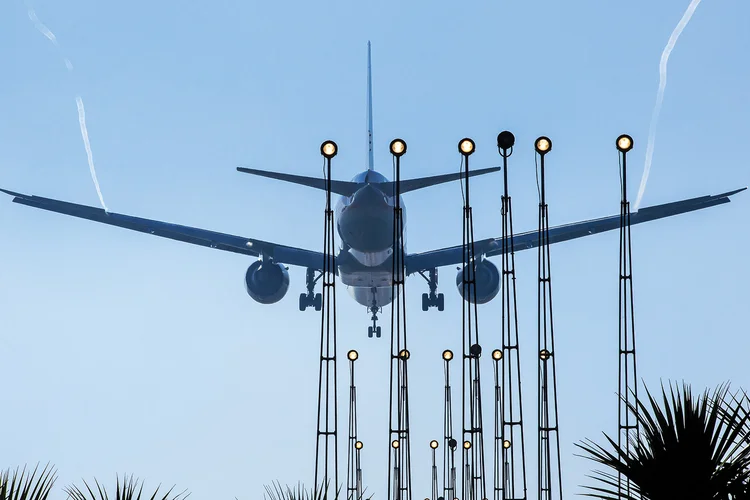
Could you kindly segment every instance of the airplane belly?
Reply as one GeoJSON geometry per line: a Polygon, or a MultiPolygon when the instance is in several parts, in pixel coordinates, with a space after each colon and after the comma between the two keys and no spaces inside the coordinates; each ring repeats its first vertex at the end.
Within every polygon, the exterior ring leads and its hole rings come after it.
{"type": "Polygon", "coordinates": [[[361,264],[367,267],[376,267],[384,263],[393,253],[392,248],[376,252],[363,252],[350,248],[349,253],[361,264]]]}
{"type": "Polygon", "coordinates": [[[389,304],[392,300],[391,287],[363,287],[351,286],[346,288],[349,294],[356,302],[369,308],[374,305],[377,307],[382,307],[389,304]]]}
{"type": "Polygon", "coordinates": [[[373,287],[378,288],[384,287],[390,290],[392,273],[391,271],[357,271],[350,273],[341,273],[340,278],[342,284],[352,287],[361,287],[369,290],[373,287]]]}

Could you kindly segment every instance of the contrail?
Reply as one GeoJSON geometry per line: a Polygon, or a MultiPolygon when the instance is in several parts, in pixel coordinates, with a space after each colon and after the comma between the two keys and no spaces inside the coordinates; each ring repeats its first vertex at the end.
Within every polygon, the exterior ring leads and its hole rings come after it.
{"type": "MultiPolygon", "coordinates": [[[[101,204],[105,212],[108,211],[103,198],[96,174],[85,118],[85,112],[83,100],[80,96],[76,96],[76,102],[81,133],[87,155],[87,159],[92,179],[98,195],[101,204]]],[[[70,60],[62,54],[61,48],[54,33],[45,25],[39,20],[33,8],[25,1],[28,12],[28,17],[34,24],[35,28],[55,45],[61,52],[61,56],[66,67],[69,73],[73,71],[73,66],[70,60]]]]}
{"type": "Polygon", "coordinates": [[[692,0],[670,37],[661,57],[659,67],[660,79],[655,106],[653,110],[650,125],[644,170],[639,190],[634,207],[637,212],[645,190],[650,170],[653,156],[656,127],[663,101],[667,75],[667,62],[679,36],[687,25],[701,0],[692,0]]]}
{"type": "Polygon", "coordinates": [[[38,31],[39,31],[55,45],[59,46],[55,36],[38,18],[33,8],[28,8],[28,14],[29,18],[34,24],[38,31]]]}
{"type": "Polygon", "coordinates": [[[87,155],[87,159],[91,175],[99,198],[102,206],[106,213],[107,209],[104,201],[97,178],[94,165],[85,119],[85,111],[83,101],[79,95],[76,98],[80,128],[87,155]]]}

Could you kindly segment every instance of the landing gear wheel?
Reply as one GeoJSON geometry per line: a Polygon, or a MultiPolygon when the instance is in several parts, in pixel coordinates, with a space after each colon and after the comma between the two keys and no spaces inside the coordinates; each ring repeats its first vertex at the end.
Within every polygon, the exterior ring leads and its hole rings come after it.
{"type": "Polygon", "coordinates": [[[428,283],[429,289],[429,293],[422,293],[422,310],[427,311],[432,307],[437,307],[438,311],[444,311],[444,295],[441,293],[437,293],[437,288],[438,280],[437,269],[431,269],[429,272],[429,277],[424,275],[424,273],[420,272],[422,276],[428,283]]]}
{"type": "MultiPolygon", "coordinates": [[[[373,337],[373,327],[369,326],[371,327],[368,327],[368,337],[371,338],[373,337]]],[[[378,336],[380,336],[379,334],[378,336]]]]}
{"type": "Polygon", "coordinates": [[[379,326],[377,327],[376,328],[376,336],[377,338],[381,338],[381,327],[379,326]]]}
{"type": "Polygon", "coordinates": [[[317,311],[322,311],[322,293],[315,294],[314,291],[315,283],[322,277],[322,273],[319,273],[316,278],[316,272],[313,268],[308,268],[306,274],[306,283],[307,293],[300,294],[299,303],[299,307],[300,311],[304,311],[309,307],[313,307],[317,311]]]}

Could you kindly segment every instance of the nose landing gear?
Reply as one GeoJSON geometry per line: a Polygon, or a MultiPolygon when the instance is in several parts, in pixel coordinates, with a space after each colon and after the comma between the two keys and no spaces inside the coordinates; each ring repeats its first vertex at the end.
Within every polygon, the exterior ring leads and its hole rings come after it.
{"type": "Polygon", "coordinates": [[[304,311],[309,307],[314,307],[315,311],[320,311],[322,308],[322,293],[314,294],[314,288],[316,283],[322,275],[321,271],[316,278],[314,269],[308,268],[306,275],[306,283],[307,293],[300,294],[299,303],[299,307],[300,311],[304,311]]]}
{"type": "Polygon", "coordinates": [[[381,338],[381,327],[377,326],[377,322],[378,318],[377,314],[380,310],[377,304],[377,289],[373,287],[372,290],[372,305],[368,309],[372,314],[371,319],[373,323],[372,326],[368,327],[368,337],[372,338],[374,334],[377,338],[381,338]]]}
{"type": "Polygon", "coordinates": [[[444,293],[437,293],[438,277],[436,268],[429,271],[429,277],[425,276],[423,272],[418,273],[428,282],[429,288],[429,294],[427,293],[422,294],[422,310],[425,311],[432,307],[437,307],[438,311],[444,311],[444,293]]]}

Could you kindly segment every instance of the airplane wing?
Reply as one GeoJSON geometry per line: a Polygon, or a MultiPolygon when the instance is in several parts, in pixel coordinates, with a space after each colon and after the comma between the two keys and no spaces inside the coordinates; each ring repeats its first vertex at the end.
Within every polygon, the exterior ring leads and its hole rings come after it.
{"type": "Polygon", "coordinates": [[[324,262],[323,253],[268,242],[256,239],[238,236],[207,230],[104,211],[103,209],[36,196],[32,196],[1,189],[1,191],[14,197],[12,201],[24,205],[145,233],[202,246],[252,256],[271,256],[276,263],[306,267],[322,270],[324,262]]]}
{"type": "MultiPolygon", "coordinates": [[[[643,208],[636,212],[631,213],[631,224],[637,224],[710,207],[730,202],[731,196],[748,188],[743,188],[716,195],[705,196],[643,208]]],[[[556,243],[620,228],[620,214],[612,216],[553,227],[549,229],[549,243],[556,243]]],[[[463,250],[461,245],[422,253],[411,254],[406,257],[407,274],[423,271],[444,266],[459,264],[463,263],[463,250]]],[[[474,242],[476,255],[494,256],[502,254],[502,238],[491,238],[474,242]]],[[[513,250],[517,251],[539,247],[538,230],[513,235],[512,244],[513,250]]]]}

